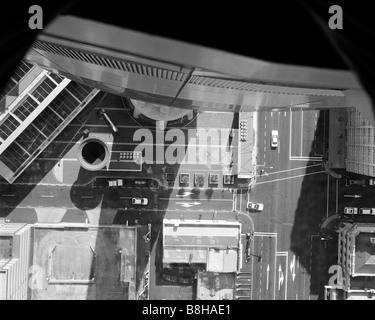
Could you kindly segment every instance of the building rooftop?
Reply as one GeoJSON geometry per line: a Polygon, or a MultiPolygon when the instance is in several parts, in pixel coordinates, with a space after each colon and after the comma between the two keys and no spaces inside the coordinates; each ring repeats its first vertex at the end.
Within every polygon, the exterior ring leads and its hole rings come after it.
{"type": "MultiPolygon", "coordinates": [[[[5,88],[0,94],[0,174],[11,184],[48,145],[92,99],[100,91],[80,84],[37,67],[32,67],[26,63],[22,63],[15,74],[22,72],[17,78],[19,82],[17,88],[5,88]],[[5,108],[1,107],[5,103],[5,108]]],[[[12,84],[17,83],[12,80],[12,84]]]]}
{"type": "Polygon", "coordinates": [[[136,300],[137,245],[136,241],[137,233],[137,227],[97,227],[72,225],[63,227],[59,224],[55,226],[38,224],[34,226],[34,235],[35,243],[33,255],[33,264],[41,267],[47,276],[43,280],[43,290],[36,288],[32,290],[32,299],[65,299],[90,300],[94,299],[117,300],[136,300]]]}
{"type": "Polygon", "coordinates": [[[202,272],[198,272],[197,297],[197,299],[202,300],[234,300],[235,273],[222,273],[202,272]]]}
{"type": "Polygon", "coordinates": [[[375,275],[375,233],[361,232],[356,236],[355,243],[355,251],[354,272],[355,274],[368,275],[375,275]]]}
{"type": "Polygon", "coordinates": [[[238,257],[240,248],[239,244],[241,231],[241,224],[237,222],[202,220],[189,220],[183,221],[175,219],[164,219],[163,228],[163,263],[167,264],[174,263],[205,263],[207,271],[222,272],[233,272],[237,271],[238,265],[238,257]]]}

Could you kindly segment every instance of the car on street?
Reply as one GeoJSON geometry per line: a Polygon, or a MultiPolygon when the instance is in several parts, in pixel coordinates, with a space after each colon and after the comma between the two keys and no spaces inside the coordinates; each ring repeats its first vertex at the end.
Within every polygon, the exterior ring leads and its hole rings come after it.
{"type": "Polygon", "coordinates": [[[132,204],[137,205],[146,205],[148,204],[148,200],[147,198],[135,197],[136,198],[132,198],[132,204]]]}
{"type": "Polygon", "coordinates": [[[375,214],[375,208],[359,208],[359,214],[375,214]]]}
{"type": "Polygon", "coordinates": [[[163,280],[170,282],[175,282],[177,281],[177,277],[173,275],[165,274],[167,273],[162,273],[162,275],[161,276],[163,280]]]}
{"type": "Polygon", "coordinates": [[[344,214],[358,214],[358,208],[350,207],[345,207],[344,210],[344,214]]]}
{"type": "Polygon", "coordinates": [[[248,202],[246,207],[248,211],[253,212],[259,212],[263,211],[264,205],[261,203],[248,202]]]}
{"type": "Polygon", "coordinates": [[[278,146],[278,131],[276,130],[272,130],[271,133],[271,148],[277,148],[278,146]]]}
{"type": "Polygon", "coordinates": [[[179,283],[182,284],[188,285],[193,283],[193,278],[191,277],[179,277],[178,280],[179,283]]]}
{"type": "Polygon", "coordinates": [[[350,179],[346,179],[346,186],[355,185],[359,185],[363,187],[366,187],[366,180],[364,179],[358,180],[350,179]]]}
{"type": "Polygon", "coordinates": [[[108,186],[123,186],[123,179],[117,179],[115,180],[108,180],[108,186]]]}

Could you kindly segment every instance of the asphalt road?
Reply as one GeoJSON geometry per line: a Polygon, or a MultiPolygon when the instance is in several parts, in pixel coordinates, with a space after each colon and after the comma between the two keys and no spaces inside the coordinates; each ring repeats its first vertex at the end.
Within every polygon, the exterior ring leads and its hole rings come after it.
{"type": "MultiPolygon", "coordinates": [[[[263,169],[266,174],[257,177],[257,181],[250,194],[250,201],[264,203],[264,210],[260,213],[249,213],[255,224],[254,254],[261,256],[261,262],[254,262],[253,299],[267,300],[272,299],[282,300],[289,299],[313,299],[318,298],[310,290],[312,260],[314,255],[312,251],[314,236],[319,230],[319,223],[325,216],[326,193],[320,192],[315,199],[310,197],[305,193],[311,189],[323,191],[327,184],[327,175],[322,166],[320,156],[324,141],[316,141],[316,129],[319,125],[319,111],[311,110],[290,112],[278,111],[258,113],[258,170],[263,169]],[[271,149],[270,140],[271,130],[279,130],[279,146],[275,149],[271,149]]],[[[321,140],[323,135],[318,135],[321,140]]]]}
{"type": "MultiPolygon", "coordinates": [[[[325,250],[319,236],[319,226],[324,219],[331,215],[342,211],[345,206],[374,206],[372,200],[375,189],[361,187],[356,185],[346,186],[344,179],[337,180],[327,175],[322,166],[321,156],[325,142],[324,112],[303,109],[299,111],[270,111],[258,113],[257,152],[258,175],[256,184],[249,195],[233,192],[222,183],[222,175],[229,171],[230,153],[236,154],[236,145],[222,149],[215,164],[198,162],[209,153],[214,155],[207,144],[200,144],[195,163],[184,162],[173,165],[163,164],[145,164],[140,172],[123,172],[124,176],[135,178],[154,178],[164,187],[154,191],[147,187],[136,188],[130,185],[122,187],[80,187],[89,182],[99,173],[84,171],[76,160],[79,136],[75,136],[84,119],[76,119],[13,185],[1,184],[0,196],[1,216],[9,215],[17,222],[29,222],[31,208],[49,208],[51,215],[55,214],[53,208],[77,209],[84,211],[98,208],[115,210],[113,223],[161,223],[163,217],[176,218],[241,220],[243,224],[243,234],[254,229],[254,239],[252,245],[252,259],[250,264],[243,263],[241,271],[252,272],[252,277],[241,281],[251,282],[252,298],[261,300],[280,299],[317,299],[327,276],[327,268],[320,259],[325,250]],[[246,211],[246,204],[248,200],[265,204],[263,213],[238,214],[246,211]],[[270,134],[273,129],[279,130],[279,146],[275,149],[270,148],[270,134]],[[134,206],[131,202],[132,197],[145,197],[149,199],[148,206],[134,206]],[[199,189],[194,186],[195,173],[204,173],[204,183],[199,189]],[[190,173],[189,184],[179,184],[179,173],[190,173]],[[209,185],[209,174],[220,174],[219,184],[209,185]],[[175,176],[171,186],[165,178],[166,172],[175,176]],[[259,176],[260,168],[266,172],[259,176]]],[[[112,106],[107,112],[111,119],[115,119],[119,130],[111,143],[113,151],[132,151],[137,144],[133,138],[140,125],[125,115],[126,111],[112,106]]],[[[208,116],[204,119],[198,117],[191,127],[212,128],[213,122],[218,129],[219,139],[210,139],[210,146],[218,147],[223,136],[230,133],[226,129],[232,120],[229,116],[221,122],[215,122],[208,116]]],[[[108,124],[93,113],[85,126],[94,134],[111,134],[108,124]]],[[[196,147],[196,141],[189,139],[188,128],[179,128],[186,136],[180,144],[185,151],[196,147]]],[[[117,177],[119,172],[103,171],[100,175],[117,177]]],[[[173,143],[178,141],[164,141],[163,151],[173,143]]],[[[151,130],[152,138],[156,141],[156,132],[151,130]]]]}

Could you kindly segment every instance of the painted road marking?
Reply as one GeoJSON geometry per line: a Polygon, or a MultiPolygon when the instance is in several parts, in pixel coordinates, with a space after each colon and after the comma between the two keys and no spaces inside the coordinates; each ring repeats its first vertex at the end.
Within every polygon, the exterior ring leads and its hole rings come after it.
{"type": "Polygon", "coordinates": [[[178,204],[184,207],[188,208],[194,206],[202,204],[199,202],[188,202],[190,203],[186,202],[187,203],[183,202],[176,202],[176,204],[178,204]]]}
{"type": "Polygon", "coordinates": [[[9,197],[13,197],[16,195],[12,194],[3,194],[0,196],[9,197]]]}
{"type": "Polygon", "coordinates": [[[265,237],[277,237],[277,233],[263,232],[254,232],[254,234],[253,232],[254,236],[265,237]]]}
{"type": "Polygon", "coordinates": [[[334,212],[338,212],[338,202],[339,186],[338,179],[336,179],[336,211],[334,212]]]}
{"type": "MultiPolygon", "coordinates": [[[[315,164],[306,166],[299,167],[285,170],[276,171],[268,173],[268,175],[270,175],[286,172],[302,169],[305,169],[318,166],[321,166],[320,162],[319,164],[315,164]]],[[[261,166],[266,166],[264,165],[258,165],[261,166]]]]}
{"type": "Polygon", "coordinates": [[[41,197],[48,198],[52,198],[55,196],[53,195],[41,195],[41,197]]]}
{"type": "Polygon", "coordinates": [[[80,197],[84,199],[90,199],[95,197],[91,195],[89,195],[85,196],[87,195],[85,195],[80,197]]]}
{"type": "MultiPolygon", "coordinates": [[[[288,276],[288,252],[276,252],[276,256],[275,263],[279,264],[277,270],[275,267],[275,271],[277,271],[278,279],[278,288],[277,292],[278,300],[281,299],[287,300],[287,296],[288,276]],[[285,258],[285,267],[283,261],[279,261],[285,258]]],[[[275,290],[276,292],[276,287],[275,290]]],[[[276,300],[276,295],[275,298],[276,300]]]]}
{"type": "Polygon", "coordinates": [[[293,282],[294,282],[296,274],[296,261],[295,257],[296,258],[294,254],[293,257],[293,258],[290,263],[290,269],[292,276],[292,278],[293,282]]]}
{"type": "Polygon", "coordinates": [[[328,219],[329,213],[329,181],[330,177],[328,173],[327,176],[327,196],[326,211],[326,216],[328,219]]]}
{"type": "Polygon", "coordinates": [[[300,157],[302,157],[303,143],[303,112],[301,109],[301,144],[300,157]]]}
{"type": "Polygon", "coordinates": [[[326,171],[324,170],[320,171],[314,172],[313,173],[309,173],[301,175],[298,175],[290,177],[283,178],[277,179],[261,182],[256,183],[256,185],[269,183],[274,182],[286,180],[288,180],[301,177],[323,173],[326,173],[326,171]]]}
{"type": "Polygon", "coordinates": [[[194,193],[185,191],[183,194],[178,194],[175,196],[180,197],[185,197],[189,195],[192,195],[194,193]]]}
{"type": "Polygon", "coordinates": [[[302,156],[303,142],[303,111],[301,111],[301,133],[300,131],[301,139],[301,146],[300,156],[293,156],[291,155],[292,141],[292,130],[293,116],[293,112],[290,112],[289,131],[289,160],[294,161],[322,161],[322,157],[310,157],[302,156]]]}
{"type": "Polygon", "coordinates": [[[278,276],[278,289],[280,292],[280,288],[284,281],[284,277],[282,269],[280,264],[279,263],[278,276]]]}
{"type": "MultiPolygon", "coordinates": [[[[234,200],[232,199],[222,199],[220,198],[218,199],[214,198],[208,199],[201,198],[203,199],[199,199],[199,201],[214,201],[212,200],[216,201],[227,202],[231,202],[234,200]]],[[[181,199],[179,198],[157,198],[160,200],[166,201],[170,200],[181,201],[181,199]]]]}

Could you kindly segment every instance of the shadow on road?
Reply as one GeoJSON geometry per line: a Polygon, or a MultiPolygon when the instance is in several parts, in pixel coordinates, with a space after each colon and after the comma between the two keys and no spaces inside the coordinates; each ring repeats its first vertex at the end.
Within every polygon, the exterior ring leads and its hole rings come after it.
{"type": "MultiPolygon", "coordinates": [[[[328,272],[329,262],[322,259],[327,256],[326,251],[323,249],[319,234],[319,226],[326,213],[326,202],[327,174],[323,173],[312,175],[307,175],[317,170],[310,166],[306,170],[306,176],[304,177],[296,211],[291,237],[291,245],[290,249],[299,257],[299,262],[311,276],[310,294],[321,296],[324,291],[324,277],[328,272]]],[[[324,118],[323,112],[328,111],[320,111],[317,124],[314,140],[311,147],[310,156],[315,156],[316,147],[323,150],[328,146],[326,145],[317,145],[323,141],[327,144],[327,138],[323,139],[323,135],[328,138],[328,129],[328,118],[327,113],[324,118]]],[[[317,164],[313,162],[309,162],[306,166],[317,164]]]]}

